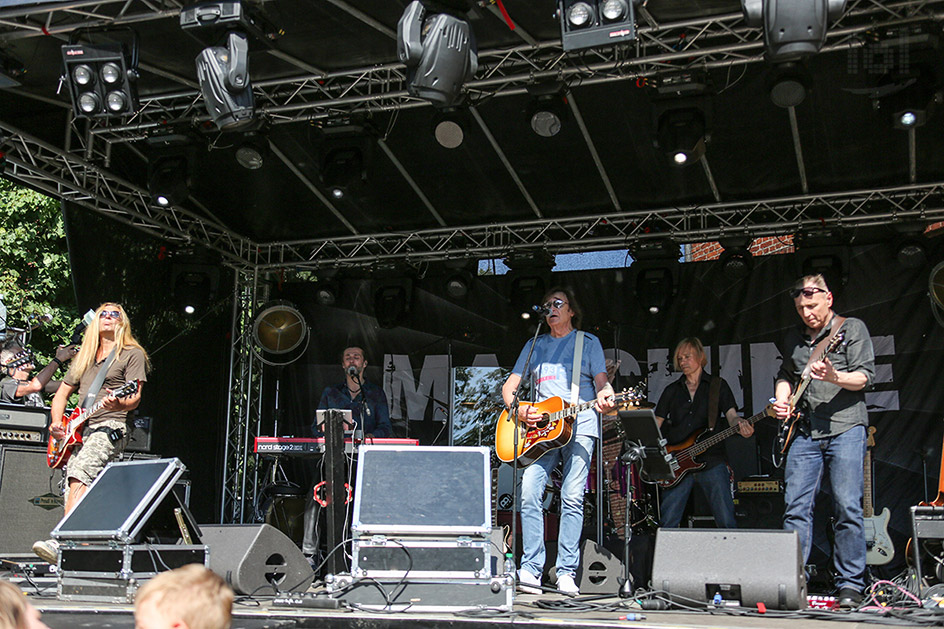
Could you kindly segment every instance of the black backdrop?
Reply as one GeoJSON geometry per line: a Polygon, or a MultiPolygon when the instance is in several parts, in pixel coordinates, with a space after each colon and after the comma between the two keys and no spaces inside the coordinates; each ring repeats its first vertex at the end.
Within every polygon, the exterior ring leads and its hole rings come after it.
{"type": "MultiPolygon", "coordinates": [[[[350,343],[365,347],[369,362],[367,378],[385,387],[398,434],[419,438],[423,444],[448,442],[449,365],[510,366],[533,329],[511,305],[509,276],[479,276],[468,296],[458,300],[447,298],[442,287],[445,272],[430,266],[414,278],[408,312],[396,328],[381,328],[376,320],[373,294],[380,281],[375,277],[341,278],[338,302],[332,307],[317,304],[314,283],[289,281],[291,274],[274,274],[272,297],[291,301],[306,318],[312,339],[304,355],[284,369],[265,368],[263,434],[272,434],[275,381],[280,380],[281,435],[306,436],[323,387],[341,381],[340,351],[350,343]]],[[[79,307],[83,310],[105,299],[118,299],[132,312],[136,332],[151,352],[155,364],[142,405],[142,413],[155,417],[155,451],[180,457],[192,471],[195,513],[200,521],[213,521],[218,513],[221,460],[224,439],[232,273],[224,269],[217,308],[195,325],[170,312],[171,263],[162,256],[161,244],[125,227],[87,213],[67,210],[69,240],[79,307]]],[[[670,350],[683,336],[698,335],[710,351],[709,370],[727,377],[745,414],[758,412],[772,394],[783,332],[799,320],[784,290],[799,273],[796,254],[758,257],[748,279],[733,281],[725,277],[717,261],[681,264],[675,298],[658,316],[649,315],[635,299],[633,268],[552,273],[550,284],[571,286],[584,310],[583,328],[599,336],[607,355],[621,358],[617,387],[633,385],[644,374],[648,376],[650,399],[655,400],[667,382],[676,377],[667,363],[670,350]]],[[[865,320],[876,346],[877,380],[868,395],[871,424],[877,428],[875,451],[875,507],[892,509],[892,535],[900,546],[910,530],[908,507],[936,494],[942,435],[942,399],[939,380],[944,368],[944,335],[932,316],[927,295],[927,277],[932,264],[913,270],[899,265],[891,242],[850,247],[844,285],[835,287],[837,312],[865,320]]],[[[776,472],[769,463],[771,429],[760,424],[755,438],[727,440],[737,476],[776,472]]],[[[299,482],[307,482],[308,470],[299,462],[291,472],[299,482]]],[[[895,567],[904,551],[899,545],[895,567]]]]}

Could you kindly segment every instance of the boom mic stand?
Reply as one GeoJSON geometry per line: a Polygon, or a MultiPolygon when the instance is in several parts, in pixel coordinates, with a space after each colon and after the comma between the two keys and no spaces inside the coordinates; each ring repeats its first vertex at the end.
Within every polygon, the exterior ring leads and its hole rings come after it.
{"type": "MultiPolygon", "coordinates": [[[[518,414],[522,384],[520,381],[513,395],[513,399],[509,409],[508,420],[515,422],[513,444],[514,459],[512,464],[513,470],[513,484],[512,527],[512,559],[517,558],[517,525],[519,505],[518,470],[518,451],[520,432],[518,424],[518,414]]],[[[541,330],[541,320],[536,327],[522,371],[522,379],[530,370],[530,363],[537,338],[541,330]]],[[[517,571],[514,576],[516,584],[518,580],[517,571]]],[[[533,381],[531,391],[533,397],[534,393],[533,381]]]]}

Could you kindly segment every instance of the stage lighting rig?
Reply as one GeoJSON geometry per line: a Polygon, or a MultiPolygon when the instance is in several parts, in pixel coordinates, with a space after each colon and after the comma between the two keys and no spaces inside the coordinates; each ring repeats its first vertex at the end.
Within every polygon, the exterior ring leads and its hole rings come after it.
{"type": "Polygon", "coordinates": [[[829,22],[838,19],[845,10],[846,0],[742,0],[742,9],[747,26],[763,28],[768,60],[772,62],[797,60],[813,55],[819,51],[825,42],[829,22]]]}
{"type": "Polygon", "coordinates": [[[196,30],[206,39],[219,41],[220,33],[225,32],[225,46],[211,45],[204,49],[196,58],[197,77],[208,113],[219,129],[228,131],[248,126],[255,118],[254,101],[248,64],[249,41],[246,32],[259,32],[258,28],[244,11],[240,2],[222,1],[218,2],[204,2],[184,8],[180,15],[180,27],[185,30],[196,30]]]}
{"type": "Polygon", "coordinates": [[[407,6],[398,23],[397,48],[399,58],[408,68],[408,90],[411,95],[420,98],[440,107],[454,106],[461,101],[463,84],[474,76],[478,66],[474,35],[468,22],[458,17],[446,13],[430,14],[419,0],[415,0],[407,6]]]}
{"type": "Polygon", "coordinates": [[[138,77],[137,68],[137,42],[135,37],[130,54],[122,43],[89,44],[68,44],[61,47],[65,71],[63,79],[68,86],[75,116],[89,118],[126,116],[137,110],[138,102],[135,84],[138,77]]]}
{"type": "Polygon", "coordinates": [[[636,39],[634,6],[639,0],[558,0],[558,14],[561,26],[562,43],[564,51],[569,51],[614,44],[636,39]]]}

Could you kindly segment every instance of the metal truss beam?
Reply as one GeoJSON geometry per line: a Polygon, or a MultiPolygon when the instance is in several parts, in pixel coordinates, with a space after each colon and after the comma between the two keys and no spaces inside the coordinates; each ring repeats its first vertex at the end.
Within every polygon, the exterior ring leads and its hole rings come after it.
{"type": "MultiPolygon", "coordinates": [[[[509,48],[479,51],[479,76],[465,85],[473,102],[487,98],[525,93],[527,86],[541,80],[561,80],[575,86],[629,80],[694,68],[707,69],[762,62],[765,55],[762,30],[745,26],[740,12],[662,24],[640,26],[635,43],[564,54],[559,40],[509,48]]],[[[407,92],[405,67],[398,62],[320,74],[253,82],[257,114],[273,124],[346,116],[360,112],[377,112],[429,106],[427,102],[411,97],[407,92]]],[[[944,0],[882,2],[851,2],[846,12],[830,30],[827,43],[821,54],[863,46],[863,34],[880,27],[944,18],[944,0]]],[[[134,141],[171,124],[193,124],[206,120],[200,92],[192,90],[142,97],[140,110],[125,123],[104,120],[96,123],[90,132],[112,141],[134,141]]]]}
{"type": "Polygon", "coordinates": [[[247,239],[227,229],[209,217],[203,216],[179,207],[160,207],[151,203],[148,191],[123,180],[105,168],[56,146],[47,143],[0,121],[0,132],[3,138],[2,147],[7,163],[3,176],[54,197],[82,206],[136,228],[167,242],[185,244],[198,243],[220,254],[225,262],[243,267],[248,264],[254,245],[247,239]]]}
{"type": "Polygon", "coordinates": [[[464,257],[500,257],[514,251],[545,249],[555,254],[578,251],[620,249],[639,241],[669,237],[680,243],[713,241],[725,236],[742,235],[753,237],[784,235],[819,227],[863,227],[910,221],[932,222],[944,220],[944,182],[871,190],[787,197],[772,199],[608,213],[571,217],[409,232],[387,233],[307,241],[259,244],[258,268],[279,268],[292,259],[296,267],[316,268],[327,265],[367,265],[382,261],[403,260],[416,263],[464,257]]]}

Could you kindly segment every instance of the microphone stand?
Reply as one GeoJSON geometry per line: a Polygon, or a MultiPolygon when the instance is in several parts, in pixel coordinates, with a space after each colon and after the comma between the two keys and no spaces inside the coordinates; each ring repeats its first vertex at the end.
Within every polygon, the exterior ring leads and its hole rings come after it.
{"type": "Polygon", "coordinates": [[[370,413],[366,398],[366,393],[364,390],[364,384],[356,370],[351,375],[352,380],[359,386],[359,404],[361,408],[360,418],[360,422],[355,422],[353,429],[353,443],[358,442],[358,432],[361,432],[360,441],[364,440],[367,433],[365,432],[367,420],[370,418],[370,413]]]}
{"type": "MultiPolygon", "coordinates": [[[[519,515],[518,463],[519,430],[518,421],[518,412],[520,404],[520,396],[522,385],[520,381],[514,392],[512,402],[509,409],[509,419],[515,422],[513,442],[514,459],[512,464],[513,472],[512,538],[512,558],[517,558],[517,523],[519,515]]],[[[541,329],[541,320],[536,327],[522,371],[522,379],[526,373],[530,379],[530,363],[535,345],[541,329]]],[[[535,392],[532,381],[531,393],[533,397],[535,392]]],[[[517,572],[514,576],[517,585],[518,579],[517,572]]]]}

